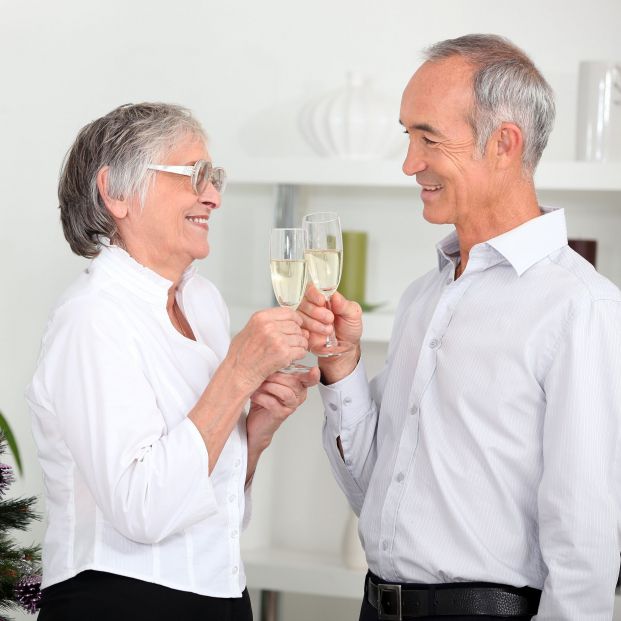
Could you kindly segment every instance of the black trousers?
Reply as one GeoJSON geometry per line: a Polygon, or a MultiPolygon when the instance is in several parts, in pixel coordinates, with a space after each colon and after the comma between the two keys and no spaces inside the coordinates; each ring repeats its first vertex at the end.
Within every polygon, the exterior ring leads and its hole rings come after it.
{"type": "Polygon", "coordinates": [[[244,591],[241,598],[215,598],[169,588],[148,582],[104,572],[94,571],[85,571],[70,579],[43,589],[38,621],[127,621],[170,621],[176,619],[186,621],[252,621],[253,617],[248,592],[244,591]]]}

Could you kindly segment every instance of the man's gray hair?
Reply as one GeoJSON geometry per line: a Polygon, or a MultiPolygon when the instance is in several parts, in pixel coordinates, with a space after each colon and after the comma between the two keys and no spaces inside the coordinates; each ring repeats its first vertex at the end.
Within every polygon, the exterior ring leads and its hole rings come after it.
{"type": "Polygon", "coordinates": [[[82,128],[64,160],[59,180],[58,197],[64,235],[74,253],[91,259],[100,252],[102,236],[119,241],[114,220],[106,207],[97,187],[97,175],[103,167],[108,166],[107,192],[112,198],[121,199],[135,197],[142,206],[153,174],[147,167],[172,150],[185,136],[192,135],[206,141],[204,130],[188,110],[180,106],[161,103],[141,103],[121,106],[82,128]]]}
{"type": "Polygon", "coordinates": [[[554,123],[555,108],[553,91],[531,60],[523,51],[506,39],[497,35],[471,34],[459,38],[442,41],[431,46],[425,51],[425,60],[436,61],[459,55],[475,66],[473,81],[474,107],[468,119],[473,129],[479,154],[483,154],[491,134],[504,122],[514,123],[521,129],[524,142],[522,158],[523,168],[529,174],[533,173],[541,157],[554,123]]]}

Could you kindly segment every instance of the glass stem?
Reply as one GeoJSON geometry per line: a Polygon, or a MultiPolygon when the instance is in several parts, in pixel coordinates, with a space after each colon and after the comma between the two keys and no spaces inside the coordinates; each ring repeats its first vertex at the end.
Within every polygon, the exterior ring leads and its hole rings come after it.
{"type": "MultiPolygon", "coordinates": [[[[326,337],[325,347],[333,347],[337,345],[337,342],[335,330],[335,325],[333,324],[332,332],[326,337]]],[[[332,312],[331,303],[331,296],[326,298],[326,308],[332,312]]]]}

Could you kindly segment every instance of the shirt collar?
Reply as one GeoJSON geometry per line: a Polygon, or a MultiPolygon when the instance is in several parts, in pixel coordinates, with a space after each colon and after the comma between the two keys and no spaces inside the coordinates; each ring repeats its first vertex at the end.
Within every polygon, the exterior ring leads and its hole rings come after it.
{"type": "MultiPolygon", "coordinates": [[[[122,282],[132,291],[145,300],[154,303],[166,303],[168,292],[174,283],[151,269],[144,266],[139,263],[123,249],[109,242],[100,244],[100,253],[92,262],[93,267],[100,267],[110,275],[122,282]]],[[[179,283],[179,290],[183,288],[196,272],[196,267],[192,263],[183,273],[179,283]]]]}
{"type": "MultiPolygon", "coordinates": [[[[543,258],[567,244],[567,234],[564,210],[541,206],[542,215],[529,220],[515,228],[480,244],[475,245],[472,250],[480,246],[492,248],[508,261],[519,276],[543,258]]],[[[438,266],[440,271],[450,262],[456,265],[459,255],[459,241],[456,231],[453,232],[437,244],[438,260],[438,266]]]]}

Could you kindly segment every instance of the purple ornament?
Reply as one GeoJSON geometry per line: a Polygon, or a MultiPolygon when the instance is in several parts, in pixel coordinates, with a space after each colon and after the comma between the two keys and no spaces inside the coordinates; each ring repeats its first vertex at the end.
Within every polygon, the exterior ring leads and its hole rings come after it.
{"type": "Polygon", "coordinates": [[[14,476],[12,467],[8,464],[0,463],[0,495],[3,495],[13,482],[14,480],[14,476]]]}
{"type": "Polygon", "coordinates": [[[19,580],[14,588],[14,592],[16,600],[20,605],[24,609],[31,614],[33,614],[39,609],[40,605],[41,593],[40,589],[41,581],[41,576],[37,575],[27,575],[19,580]]]}

